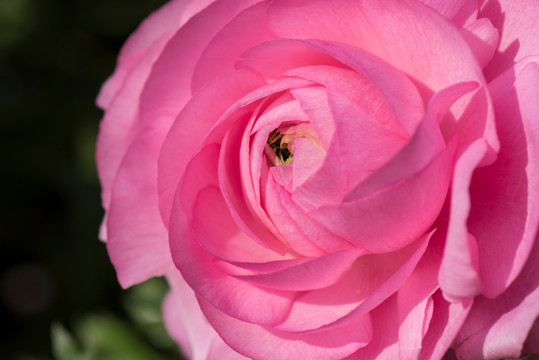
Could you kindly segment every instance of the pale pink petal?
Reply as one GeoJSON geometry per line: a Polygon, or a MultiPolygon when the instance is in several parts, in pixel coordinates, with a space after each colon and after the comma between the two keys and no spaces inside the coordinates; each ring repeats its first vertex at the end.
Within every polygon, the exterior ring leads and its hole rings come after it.
{"type": "Polygon", "coordinates": [[[194,293],[176,271],[168,273],[167,278],[171,288],[170,292],[166,296],[163,303],[163,310],[164,324],[172,338],[179,344],[184,355],[193,360],[205,360],[215,338],[219,338],[204,316],[199,306],[194,293]]]}
{"type": "Polygon", "coordinates": [[[398,317],[400,324],[398,328],[399,352],[399,357],[401,360],[412,359],[417,359],[422,346],[422,340],[425,336],[429,328],[433,313],[433,300],[431,296],[438,288],[437,274],[442,253],[443,237],[445,233],[442,229],[437,229],[430,241],[427,249],[408,280],[400,287],[397,293],[398,317]]]}
{"type": "Polygon", "coordinates": [[[483,67],[489,63],[497,48],[499,40],[499,34],[497,30],[488,19],[482,18],[465,25],[461,31],[464,38],[469,44],[471,49],[478,61],[481,67],[483,67]]]}
{"type": "Polygon", "coordinates": [[[305,40],[305,43],[320,51],[332,56],[358,73],[353,75],[345,69],[330,66],[308,67],[287,71],[290,75],[302,77],[325,86],[332,92],[338,92],[351,98],[368,114],[373,116],[382,124],[393,132],[400,135],[413,134],[424,113],[424,104],[416,88],[409,78],[389,64],[372,54],[346,44],[327,41],[305,40]],[[387,110],[391,109],[392,114],[387,110]]]}
{"type": "Polygon", "coordinates": [[[482,160],[487,150],[486,145],[483,140],[479,140],[465,150],[455,164],[454,178],[452,186],[449,225],[443,258],[439,275],[440,286],[446,299],[457,302],[466,297],[472,297],[481,293],[482,287],[478,272],[477,246],[474,237],[468,233],[466,225],[470,210],[469,188],[473,172],[482,160]]]}
{"type": "Polygon", "coordinates": [[[206,319],[200,308],[193,291],[185,282],[181,277],[177,271],[167,274],[167,278],[172,290],[166,296],[163,303],[163,308],[164,324],[171,337],[180,345],[180,349],[185,356],[192,360],[246,360],[248,359],[236,352],[223,342],[223,341],[210,325],[206,319]]]}
{"type": "Polygon", "coordinates": [[[218,310],[199,297],[200,304],[204,313],[214,328],[223,338],[226,343],[243,355],[257,359],[271,360],[294,359],[301,356],[307,359],[332,359],[336,360],[341,359],[368,343],[372,335],[370,319],[368,315],[363,316],[336,330],[321,331],[314,333],[299,333],[295,334],[279,331],[266,327],[241,321],[218,310]]]}
{"type": "Polygon", "coordinates": [[[456,0],[452,1],[440,0],[419,0],[423,3],[431,7],[448,19],[452,19],[459,15],[459,14],[464,8],[468,6],[467,4],[475,2],[475,7],[477,10],[477,2],[473,0],[456,0]]]}
{"type": "MultiPolygon", "coordinates": [[[[289,194],[282,194],[282,188],[274,178],[273,176],[269,176],[263,187],[264,194],[263,205],[268,217],[272,222],[286,241],[287,245],[300,256],[305,256],[309,257],[316,256],[321,256],[326,253],[307,237],[295,219],[292,218],[290,213],[286,207],[283,197],[289,197],[289,194]]],[[[292,167],[287,167],[291,173],[292,167]]]]}
{"type": "MultiPolygon", "coordinates": [[[[111,100],[117,93],[123,84],[125,79],[140,61],[142,57],[153,54],[154,58],[159,54],[168,40],[173,35],[174,31],[178,29],[191,17],[194,12],[190,13],[186,13],[186,0],[174,0],[167,3],[148,17],[142,22],[134,33],[132,33],[122,48],[119,56],[118,61],[114,74],[110,76],[103,86],[98,97],[97,102],[100,107],[105,108],[109,106],[111,100]],[[156,47],[155,42],[161,42],[160,46],[156,47]]],[[[200,5],[204,5],[207,1],[199,1],[200,5]]]]}
{"type": "Polygon", "coordinates": [[[158,208],[157,188],[156,179],[148,174],[157,174],[157,164],[155,156],[148,149],[159,147],[158,140],[159,134],[164,129],[157,127],[149,128],[139,134],[130,147],[122,162],[113,186],[112,197],[107,216],[107,246],[110,258],[116,270],[119,282],[124,288],[152,277],[162,275],[173,267],[168,246],[168,235],[161,219],[158,208]]]}
{"type": "Polygon", "coordinates": [[[520,356],[523,345],[539,314],[539,262],[539,238],[536,238],[534,247],[526,264],[515,281],[511,284],[509,288],[493,300],[480,296],[475,300],[471,311],[456,340],[456,351],[459,359],[470,360],[479,358],[487,359],[515,358],[520,356]]]}
{"type": "Polygon", "coordinates": [[[537,35],[539,32],[539,3],[534,0],[522,0],[518,1],[510,0],[487,0],[482,3],[479,17],[484,17],[489,19],[498,30],[500,34],[500,41],[498,49],[494,57],[485,69],[485,73],[488,80],[491,80],[508,69],[514,64],[520,60],[530,55],[535,55],[539,54],[539,39],[537,35]]]}
{"type": "MultiPolygon", "coordinates": [[[[112,186],[120,164],[127,150],[140,130],[138,126],[138,115],[137,111],[139,102],[140,93],[155,61],[167,40],[162,40],[154,43],[146,54],[140,57],[129,73],[111,101],[101,123],[96,152],[96,162],[102,189],[102,200],[103,206],[107,211],[110,205],[112,186]]],[[[106,226],[102,229],[106,231],[106,226]]]]}
{"type": "Polygon", "coordinates": [[[441,359],[453,343],[472,306],[472,299],[466,299],[465,301],[456,303],[449,303],[445,301],[440,291],[438,291],[432,296],[434,308],[431,321],[427,332],[422,341],[422,347],[418,359],[420,360],[441,359]]]}
{"type": "Polygon", "coordinates": [[[514,70],[510,70],[490,85],[495,103],[496,119],[501,145],[498,159],[490,166],[479,169],[474,173],[470,189],[472,208],[467,222],[469,231],[477,238],[479,260],[479,273],[484,286],[484,296],[494,297],[501,293],[519,274],[533,245],[539,222],[539,154],[539,104],[536,99],[539,92],[539,66],[534,62],[527,64],[523,62],[514,70]]]}

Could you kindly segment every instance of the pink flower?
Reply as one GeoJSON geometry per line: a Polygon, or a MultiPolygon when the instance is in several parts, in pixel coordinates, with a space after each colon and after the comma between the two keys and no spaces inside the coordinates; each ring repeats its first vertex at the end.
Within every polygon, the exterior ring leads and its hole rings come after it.
{"type": "Polygon", "coordinates": [[[460,359],[499,359],[539,351],[539,242],[536,235],[539,221],[539,8],[536,0],[405,0],[231,0],[199,1],[171,1],[142,24],[123,47],[115,73],[104,86],[97,102],[106,110],[99,137],[97,160],[107,215],[101,230],[122,286],[126,287],[154,276],[167,275],[173,290],[164,303],[165,323],[186,354],[195,359],[440,359],[451,347],[460,359]]]}

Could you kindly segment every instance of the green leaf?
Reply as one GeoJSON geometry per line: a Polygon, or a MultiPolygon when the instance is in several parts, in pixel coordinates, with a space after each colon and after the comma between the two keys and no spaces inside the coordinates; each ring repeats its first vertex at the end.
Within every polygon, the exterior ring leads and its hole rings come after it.
{"type": "Polygon", "coordinates": [[[59,323],[53,323],[51,327],[52,347],[52,351],[55,359],[60,360],[72,360],[78,358],[78,347],[72,335],[59,323]]]}

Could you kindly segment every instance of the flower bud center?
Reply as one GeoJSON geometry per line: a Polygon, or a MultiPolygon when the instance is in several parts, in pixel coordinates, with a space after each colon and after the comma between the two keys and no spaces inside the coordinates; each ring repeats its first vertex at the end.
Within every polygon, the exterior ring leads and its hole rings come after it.
{"type": "Polygon", "coordinates": [[[291,163],[293,162],[294,146],[294,139],[299,138],[308,138],[314,145],[322,150],[318,139],[310,125],[305,123],[296,124],[282,125],[275,129],[269,134],[266,147],[265,148],[265,152],[272,166],[278,166],[291,163]]]}

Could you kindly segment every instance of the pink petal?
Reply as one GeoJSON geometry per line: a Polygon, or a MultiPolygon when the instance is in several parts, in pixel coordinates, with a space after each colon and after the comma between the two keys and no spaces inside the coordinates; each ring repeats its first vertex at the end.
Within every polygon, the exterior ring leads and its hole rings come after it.
{"type": "Polygon", "coordinates": [[[153,276],[161,276],[173,267],[168,246],[168,235],[162,221],[158,210],[157,187],[155,178],[147,175],[157,173],[157,163],[155,155],[147,149],[159,149],[158,141],[163,129],[156,126],[140,133],[134,141],[123,160],[113,186],[112,197],[107,217],[107,247],[112,262],[117,272],[118,280],[124,288],[147,279],[153,276]]]}
{"type": "Polygon", "coordinates": [[[124,78],[122,86],[117,89],[115,96],[111,99],[100,126],[100,130],[97,143],[96,160],[99,176],[102,188],[102,200],[104,208],[108,210],[110,205],[112,186],[122,160],[131,144],[139,131],[137,110],[141,91],[150,72],[153,64],[166,43],[166,38],[160,41],[156,41],[144,55],[140,57],[138,61],[124,78]]]}
{"type": "Polygon", "coordinates": [[[527,64],[523,62],[514,70],[510,70],[490,85],[495,105],[496,117],[501,146],[498,158],[492,165],[479,169],[474,173],[470,190],[472,207],[468,221],[468,229],[477,239],[479,258],[479,273],[484,286],[484,296],[494,297],[501,293],[517,277],[525,263],[534,241],[539,222],[539,127],[537,121],[539,117],[539,105],[537,101],[539,90],[539,66],[534,62],[527,64]]]}
{"type": "Polygon", "coordinates": [[[469,44],[471,49],[478,61],[481,67],[483,67],[489,63],[497,48],[499,40],[499,34],[497,30],[488,19],[482,18],[465,25],[461,31],[464,38],[469,44]]]}
{"type": "MultiPolygon", "coordinates": [[[[186,13],[186,1],[180,0],[175,0],[167,3],[144,20],[137,29],[128,39],[122,48],[114,74],[106,81],[101,90],[97,100],[98,105],[103,108],[107,108],[111,100],[117,93],[124,83],[125,79],[140,61],[141,58],[153,52],[154,57],[159,54],[168,40],[173,35],[174,31],[180,28],[195,12],[186,13]],[[155,42],[161,42],[160,46],[156,47],[155,42]]],[[[207,0],[198,5],[204,5],[207,0]]]]}
{"type": "Polygon", "coordinates": [[[483,83],[481,71],[467,45],[454,25],[431,8],[424,5],[417,1],[370,1],[354,2],[343,0],[329,2],[318,0],[279,0],[271,3],[268,12],[270,29],[279,37],[288,38],[329,40],[348,44],[362,49],[385,60],[435,92],[459,82],[468,81],[477,81],[483,83]]]}
{"type": "Polygon", "coordinates": [[[350,268],[354,262],[363,253],[356,249],[320,256],[276,272],[257,275],[250,275],[238,276],[239,279],[258,285],[275,289],[285,290],[302,291],[323,288],[331,285],[340,279],[350,268]]]}
{"type": "Polygon", "coordinates": [[[258,72],[266,78],[271,79],[279,79],[288,70],[303,66],[314,65],[327,65],[339,67],[343,67],[343,64],[331,57],[314,49],[303,42],[290,39],[277,39],[264,42],[245,51],[242,55],[242,59],[237,62],[236,68],[248,68],[258,72]]]}
{"type": "MultiPolygon", "coordinates": [[[[425,118],[410,141],[391,161],[349,193],[342,204],[326,205],[309,211],[319,221],[347,240],[375,252],[392,251],[414,240],[427,230],[438,215],[444,201],[451,174],[455,145],[454,141],[443,151],[444,144],[438,129],[437,120],[457,98],[473,88],[475,84],[466,83],[456,85],[440,93],[433,99],[425,118]],[[411,213],[417,214],[412,223],[407,215],[411,213]],[[424,194],[431,194],[427,199],[424,194]]],[[[314,196],[308,196],[310,202],[314,196]]]]}
{"type": "Polygon", "coordinates": [[[469,188],[473,172],[484,157],[487,149],[483,141],[479,140],[466,149],[456,163],[451,195],[451,211],[447,236],[443,258],[439,275],[440,286],[446,299],[457,302],[466,297],[472,297],[481,293],[482,288],[478,273],[477,247],[474,237],[468,233],[466,224],[470,211],[469,188]]]}
{"type": "Polygon", "coordinates": [[[539,31],[539,3],[534,0],[523,0],[519,1],[509,0],[488,0],[483,2],[480,12],[479,17],[484,17],[489,19],[498,30],[500,34],[500,41],[497,52],[492,60],[484,70],[488,80],[491,80],[508,69],[514,64],[520,60],[530,55],[534,55],[538,53],[539,45],[539,39],[536,35],[539,31]]]}
{"type": "Polygon", "coordinates": [[[305,67],[288,71],[287,74],[304,78],[325,86],[332,92],[337,92],[348,97],[368,114],[375,118],[388,129],[399,135],[412,134],[423,116],[424,106],[416,88],[408,77],[381,59],[360,49],[336,42],[305,40],[304,42],[316,49],[334,57],[357,72],[357,75],[346,69],[330,66],[305,67]]]}
{"type": "Polygon", "coordinates": [[[371,337],[371,323],[368,315],[361,317],[337,330],[322,331],[314,333],[299,333],[295,334],[279,331],[266,327],[241,321],[217,310],[204,300],[199,298],[200,305],[204,313],[214,328],[233,349],[246,356],[258,359],[277,360],[297,358],[298,354],[307,359],[341,359],[368,343],[371,337]]]}
{"type": "Polygon", "coordinates": [[[187,282],[196,293],[208,301],[214,306],[236,318],[260,324],[276,324],[282,322],[288,313],[296,292],[279,291],[260,288],[230,276],[217,267],[214,262],[215,258],[202,248],[197,239],[198,235],[193,227],[194,215],[193,208],[196,203],[199,193],[210,185],[214,185],[218,182],[217,169],[218,154],[219,148],[217,144],[203,149],[198,158],[194,158],[189,164],[174,200],[170,224],[170,249],[174,262],[187,282]]]}
{"type": "Polygon", "coordinates": [[[337,329],[373,309],[398,290],[410,275],[424,253],[431,234],[427,234],[407,247],[392,253],[369,255],[364,255],[357,260],[346,274],[331,286],[321,289],[307,292],[297,298],[287,319],[276,327],[277,329],[295,332],[333,328],[337,329]]]}
{"type": "Polygon", "coordinates": [[[264,85],[264,80],[251,71],[243,70],[224,76],[208,85],[194,96],[184,108],[173,123],[160,151],[158,176],[160,211],[167,223],[170,216],[170,211],[174,193],[188,162],[204,140],[210,130],[229,107],[250,91],[264,85]],[[213,106],[206,106],[209,102],[213,106]]]}
{"type": "MultiPolygon", "coordinates": [[[[464,0],[449,1],[441,0],[419,0],[423,3],[429,6],[434,9],[442,15],[448,19],[452,19],[459,15],[460,12],[470,3],[474,3],[474,1],[464,0]]],[[[475,4],[475,8],[477,9],[477,4],[475,4]]]]}
{"type": "Polygon", "coordinates": [[[399,358],[403,360],[408,359],[417,359],[422,346],[422,341],[426,334],[429,328],[433,313],[433,302],[432,295],[438,289],[437,274],[441,258],[443,238],[444,232],[437,229],[431,240],[427,249],[408,280],[400,287],[397,293],[398,303],[398,317],[400,324],[398,328],[399,352],[399,358]]]}
{"type": "Polygon", "coordinates": [[[456,351],[459,358],[464,360],[482,358],[487,359],[516,358],[520,356],[523,345],[539,314],[539,262],[539,238],[536,237],[534,246],[528,261],[520,274],[507,290],[494,299],[479,297],[475,300],[471,311],[456,340],[456,351]]]}
{"type": "Polygon", "coordinates": [[[390,131],[367,114],[349,99],[337,93],[329,93],[328,98],[334,120],[335,132],[330,146],[326,151],[324,162],[320,169],[294,191],[293,199],[306,209],[317,207],[327,204],[339,203],[359,182],[367,177],[391,158],[405,143],[406,139],[390,131]]]}
{"type": "Polygon", "coordinates": [[[172,289],[166,296],[163,303],[163,309],[164,323],[169,333],[172,337],[181,347],[182,352],[190,359],[206,360],[213,341],[220,338],[211,327],[204,316],[196,300],[195,295],[178,273],[172,270],[167,277],[172,289]]]}
{"type": "Polygon", "coordinates": [[[140,120],[142,126],[157,121],[164,122],[170,124],[191,97],[190,81],[195,66],[208,41],[231,19],[242,10],[256,2],[255,0],[216,0],[203,11],[194,16],[170,39],[156,63],[141,95],[140,120]]]}
{"type": "Polygon", "coordinates": [[[427,332],[422,341],[422,347],[418,359],[420,360],[441,359],[452,344],[466,318],[472,306],[472,299],[466,299],[465,301],[457,303],[449,303],[444,300],[440,290],[432,296],[434,303],[434,307],[431,321],[427,332]]]}
{"type": "Polygon", "coordinates": [[[494,119],[488,95],[482,88],[485,84],[481,68],[469,46],[453,23],[444,18],[433,9],[416,1],[377,1],[371,0],[359,2],[340,0],[330,2],[319,0],[279,0],[271,3],[268,11],[270,29],[278,36],[287,38],[306,39],[317,39],[345,43],[362,49],[366,52],[379,57],[411,77],[417,86],[426,104],[429,100],[432,94],[460,82],[475,81],[482,85],[478,94],[469,94],[456,103],[450,112],[458,123],[444,126],[444,134],[448,132],[446,138],[450,138],[453,132],[458,132],[464,146],[483,136],[494,152],[498,148],[494,124],[494,119]],[[319,20],[315,22],[309,20],[314,18],[319,20]]]}
{"type": "Polygon", "coordinates": [[[192,82],[192,92],[194,93],[211,81],[219,76],[233,71],[235,62],[239,59],[241,54],[247,49],[254,45],[267,41],[273,37],[267,28],[266,14],[267,2],[261,2],[246,9],[236,16],[217,33],[209,43],[202,53],[194,70],[192,82]],[[249,28],[249,32],[244,30],[249,28]]]}

